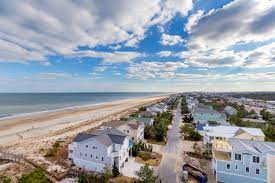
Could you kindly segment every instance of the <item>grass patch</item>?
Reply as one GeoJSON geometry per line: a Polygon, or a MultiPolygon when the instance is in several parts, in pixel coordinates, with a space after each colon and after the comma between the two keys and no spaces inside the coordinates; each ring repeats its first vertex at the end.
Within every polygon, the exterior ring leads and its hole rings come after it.
{"type": "Polygon", "coordinates": [[[164,141],[158,141],[155,139],[153,139],[149,138],[151,139],[146,139],[147,141],[147,143],[160,145],[165,146],[166,144],[166,142],[164,141]]]}
{"type": "Polygon", "coordinates": [[[153,153],[155,154],[155,158],[152,159],[152,158],[145,161],[146,160],[144,160],[140,157],[135,157],[135,162],[142,164],[148,164],[150,166],[159,166],[160,163],[162,159],[162,155],[157,153],[153,153]]]}
{"type": "Polygon", "coordinates": [[[52,148],[49,149],[45,155],[46,159],[48,157],[52,157],[56,156],[57,153],[60,146],[60,142],[58,141],[57,141],[53,144],[52,148]]]}
{"type": "Polygon", "coordinates": [[[129,177],[125,176],[117,176],[119,177],[112,178],[110,181],[110,183],[132,183],[133,181],[133,179],[129,177]]]}

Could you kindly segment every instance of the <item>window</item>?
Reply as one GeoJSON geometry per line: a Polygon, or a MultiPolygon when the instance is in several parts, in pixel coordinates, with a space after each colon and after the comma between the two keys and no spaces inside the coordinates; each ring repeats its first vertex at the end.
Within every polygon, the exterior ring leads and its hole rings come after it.
{"type": "Polygon", "coordinates": [[[88,148],[88,145],[86,145],[86,148],[88,148]]]}
{"type": "Polygon", "coordinates": [[[129,130],[127,130],[127,133],[129,133],[129,130]]]}
{"type": "Polygon", "coordinates": [[[226,164],[226,169],[230,170],[231,169],[230,164],[226,164]]]}
{"type": "Polygon", "coordinates": [[[134,140],[134,137],[132,137],[132,140],[134,140]]]}
{"type": "Polygon", "coordinates": [[[256,170],[256,174],[259,175],[260,171],[257,167],[256,170]]]}
{"type": "Polygon", "coordinates": [[[249,173],[250,170],[249,167],[245,167],[247,168],[245,169],[246,173],[249,173]]]}
{"type": "Polygon", "coordinates": [[[235,156],[235,160],[241,160],[241,154],[237,154],[236,152],[235,156]]]}
{"type": "Polygon", "coordinates": [[[85,153],[86,158],[87,157],[87,153],[85,153]]]}
{"type": "Polygon", "coordinates": [[[235,165],[235,169],[238,170],[238,165],[235,165]]]}
{"type": "Polygon", "coordinates": [[[93,157],[91,153],[91,159],[93,157]]]}
{"type": "Polygon", "coordinates": [[[257,156],[253,156],[253,163],[259,163],[260,162],[260,158],[257,156]]]}
{"type": "Polygon", "coordinates": [[[93,146],[93,149],[97,149],[97,147],[95,146],[93,146]]]}
{"type": "Polygon", "coordinates": [[[102,156],[102,161],[103,163],[104,159],[102,156]]]}
{"type": "Polygon", "coordinates": [[[98,159],[98,156],[96,156],[96,159],[98,159]]]}

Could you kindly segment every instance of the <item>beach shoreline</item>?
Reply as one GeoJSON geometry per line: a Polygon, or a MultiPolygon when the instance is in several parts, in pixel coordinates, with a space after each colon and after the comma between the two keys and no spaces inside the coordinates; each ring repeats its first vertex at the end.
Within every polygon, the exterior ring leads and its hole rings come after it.
{"type": "MultiPolygon", "coordinates": [[[[78,133],[100,125],[104,121],[118,118],[130,112],[135,108],[152,103],[154,103],[168,97],[168,95],[161,96],[158,96],[135,98],[99,103],[90,105],[70,107],[51,111],[46,111],[30,114],[18,115],[0,119],[0,146],[20,146],[20,144],[26,147],[30,144],[34,146],[35,141],[69,137],[73,136],[78,133]]],[[[31,150],[34,147],[30,147],[31,150]]]]}

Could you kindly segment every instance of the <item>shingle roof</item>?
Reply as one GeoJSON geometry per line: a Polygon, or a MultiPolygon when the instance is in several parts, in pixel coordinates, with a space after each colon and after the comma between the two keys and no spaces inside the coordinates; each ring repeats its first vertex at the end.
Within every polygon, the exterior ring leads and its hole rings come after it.
{"type": "Polygon", "coordinates": [[[114,128],[111,128],[111,129],[99,131],[97,131],[97,135],[92,134],[88,134],[82,133],[78,134],[76,138],[75,137],[74,142],[80,142],[91,138],[95,139],[103,144],[107,146],[109,146],[113,144],[123,144],[124,140],[125,139],[127,135],[124,133],[114,128]]]}
{"type": "Polygon", "coordinates": [[[130,121],[132,119],[145,123],[147,125],[149,125],[151,123],[152,119],[153,118],[143,117],[129,117],[130,121]]]}
{"type": "Polygon", "coordinates": [[[153,117],[154,115],[152,112],[148,111],[144,111],[138,114],[141,116],[144,117],[153,117]]]}
{"type": "Polygon", "coordinates": [[[80,133],[78,134],[77,135],[73,140],[75,142],[80,142],[86,140],[95,136],[95,135],[92,134],[80,133]]]}
{"type": "Polygon", "coordinates": [[[245,151],[249,151],[256,154],[260,154],[265,155],[270,152],[275,153],[275,143],[271,142],[259,141],[254,141],[239,139],[230,139],[229,142],[232,146],[233,147],[233,151],[241,152],[245,151]]]}

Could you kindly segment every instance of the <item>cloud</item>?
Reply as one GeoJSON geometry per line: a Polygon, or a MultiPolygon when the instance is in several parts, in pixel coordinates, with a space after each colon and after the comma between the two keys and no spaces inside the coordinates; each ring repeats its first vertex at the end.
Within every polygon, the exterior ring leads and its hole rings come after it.
{"type": "Polygon", "coordinates": [[[186,43],[187,50],[177,55],[186,60],[190,64],[195,66],[208,67],[266,67],[274,64],[274,58],[271,53],[273,53],[274,47],[272,43],[267,46],[250,51],[240,51],[232,50],[233,47],[241,43],[246,44],[249,48],[249,44],[256,43],[261,44],[262,42],[271,40],[275,38],[275,31],[274,14],[275,2],[267,0],[252,0],[248,1],[244,0],[236,0],[217,10],[212,10],[203,16],[202,12],[197,12],[189,17],[188,23],[184,26],[189,34],[189,38],[186,43]],[[270,49],[264,51],[264,47],[270,49]],[[252,57],[256,56],[255,59],[252,57]]]}
{"type": "Polygon", "coordinates": [[[162,52],[158,52],[157,55],[161,57],[168,57],[173,55],[173,52],[169,51],[160,51],[162,52]]]}
{"type": "Polygon", "coordinates": [[[146,31],[153,25],[162,24],[169,21],[179,12],[184,17],[193,5],[192,0],[177,0],[173,1],[161,0],[119,0],[113,1],[103,0],[99,1],[95,0],[87,1],[76,1],[59,0],[57,4],[55,0],[39,1],[32,0],[28,1],[6,0],[0,2],[0,57],[2,62],[18,62],[41,61],[47,60],[47,56],[56,55],[67,55],[80,46],[85,46],[94,47],[100,45],[113,45],[120,44],[130,46],[136,46],[140,40],[144,39],[146,31]]]}
{"type": "Polygon", "coordinates": [[[141,62],[143,63],[139,63],[131,64],[128,68],[128,74],[127,72],[128,77],[132,78],[136,78],[145,80],[151,78],[155,78],[159,77],[164,78],[172,77],[173,76],[175,71],[182,68],[186,68],[189,66],[181,62],[141,62]]]}
{"type": "Polygon", "coordinates": [[[102,72],[106,71],[108,67],[104,65],[100,66],[98,66],[93,69],[95,72],[102,72]]]}
{"type": "Polygon", "coordinates": [[[130,62],[134,60],[136,58],[145,56],[146,55],[136,52],[122,52],[118,51],[114,52],[102,52],[90,50],[83,50],[79,51],[75,51],[65,56],[70,57],[81,57],[79,58],[86,57],[97,58],[101,58],[103,62],[110,63],[115,63],[130,62]]]}
{"type": "Polygon", "coordinates": [[[190,32],[192,28],[196,25],[197,25],[198,22],[201,17],[203,16],[204,12],[205,11],[199,10],[198,11],[190,16],[189,17],[187,23],[185,25],[184,30],[188,32],[190,32]]]}
{"type": "Polygon", "coordinates": [[[184,40],[181,36],[177,35],[171,35],[163,33],[161,37],[160,43],[165,46],[171,46],[183,43],[184,41],[184,40]]]}

